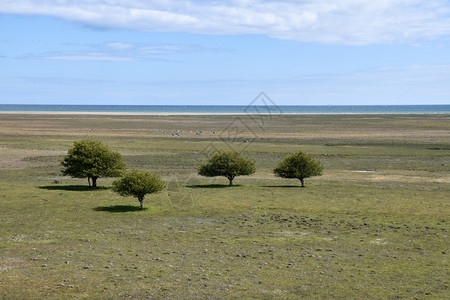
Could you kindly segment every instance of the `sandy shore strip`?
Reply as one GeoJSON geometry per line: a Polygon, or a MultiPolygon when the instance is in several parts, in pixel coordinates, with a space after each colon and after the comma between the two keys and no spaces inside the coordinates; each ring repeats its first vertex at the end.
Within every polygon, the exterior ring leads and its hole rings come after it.
{"type": "Polygon", "coordinates": [[[273,114],[265,113],[248,113],[244,112],[238,113],[235,112],[231,113],[198,112],[195,113],[191,112],[185,113],[187,112],[66,112],[44,111],[0,111],[0,115],[69,115],[114,116],[242,116],[249,115],[256,116],[254,115],[267,116],[298,115],[370,115],[446,115],[450,114],[445,112],[439,113],[404,113],[398,112],[392,113],[380,112],[348,113],[349,112],[341,113],[295,113],[285,112],[273,114]]]}
{"type": "MultiPolygon", "coordinates": [[[[137,116],[141,115],[156,116],[174,116],[179,115],[184,116],[182,115],[188,116],[193,115],[191,116],[202,115],[247,115],[250,113],[241,112],[243,113],[204,113],[200,112],[196,113],[172,112],[64,112],[44,111],[40,112],[34,111],[0,111],[0,115],[4,114],[11,115],[21,115],[19,114],[28,115],[114,115],[137,116]]],[[[256,115],[254,112],[250,115],[256,115]]],[[[267,114],[259,114],[262,115],[269,115],[267,114]]]]}

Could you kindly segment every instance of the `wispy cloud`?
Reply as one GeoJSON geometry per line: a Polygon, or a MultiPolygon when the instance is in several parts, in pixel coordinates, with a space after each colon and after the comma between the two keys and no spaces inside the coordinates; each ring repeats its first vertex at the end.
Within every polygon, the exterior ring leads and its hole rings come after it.
{"type": "MultiPolygon", "coordinates": [[[[304,76],[293,78],[237,79],[222,79],[198,80],[192,79],[162,80],[132,79],[127,80],[72,77],[17,77],[17,90],[23,92],[28,91],[32,97],[41,97],[47,101],[51,99],[59,100],[63,97],[72,103],[80,103],[78,99],[98,99],[97,103],[106,104],[119,101],[136,104],[156,104],[164,101],[175,104],[202,104],[202,98],[215,99],[211,104],[247,104],[255,95],[255,91],[265,90],[277,104],[317,105],[336,104],[447,104],[450,96],[450,90],[441,88],[450,81],[450,64],[434,65],[396,66],[362,70],[356,72],[338,75],[334,74],[325,74],[314,76],[304,76]],[[53,93],[39,93],[51,89],[53,93]]],[[[6,83],[0,81],[0,87],[6,83]]],[[[7,85],[3,90],[9,90],[7,85]]]]}
{"type": "Polygon", "coordinates": [[[76,52],[64,51],[59,51],[61,52],[56,51],[56,52],[43,53],[37,54],[28,54],[18,58],[23,59],[32,59],[55,60],[78,61],[97,61],[120,62],[126,62],[136,60],[133,57],[109,55],[105,53],[93,52],[80,51],[76,52]]]}
{"type": "Polygon", "coordinates": [[[119,42],[109,42],[105,44],[107,45],[106,46],[113,49],[120,50],[128,50],[135,47],[134,46],[134,45],[129,43],[119,42]]]}
{"type": "Polygon", "coordinates": [[[349,73],[299,77],[291,80],[287,79],[285,83],[275,87],[282,95],[291,94],[285,98],[295,95],[302,95],[302,100],[312,104],[329,104],[333,103],[348,104],[422,104],[447,103],[450,96],[450,89],[441,87],[446,86],[446,82],[450,82],[450,64],[437,64],[431,65],[389,66],[378,68],[365,69],[349,73]],[[279,87],[284,85],[284,89],[279,87]]]}
{"type": "Polygon", "coordinates": [[[98,61],[121,62],[144,61],[156,61],[177,62],[177,60],[161,57],[162,54],[171,54],[195,52],[219,52],[228,51],[224,49],[209,48],[196,45],[180,44],[140,44],[117,41],[111,41],[99,44],[65,44],[65,46],[73,46],[85,48],[87,50],[67,51],[58,51],[42,53],[26,54],[18,58],[24,59],[64,60],[71,61],[98,61]]]}
{"type": "MultiPolygon", "coordinates": [[[[360,45],[398,42],[413,43],[450,35],[450,2],[445,0],[430,0],[426,1],[416,0],[308,0],[302,1],[280,0],[226,0],[222,1],[164,0],[91,0],[17,0],[0,2],[0,12],[16,14],[45,15],[81,22],[93,26],[146,31],[166,31],[208,34],[262,34],[275,38],[326,43],[360,45]]],[[[116,47],[126,46],[117,44],[116,47]]]]}
{"type": "Polygon", "coordinates": [[[72,53],[68,52],[70,53],[63,53],[45,56],[41,57],[48,60],[60,60],[83,61],[133,61],[134,59],[135,58],[127,57],[109,56],[109,55],[102,53],[85,53],[87,54],[79,53],[72,53]]]}

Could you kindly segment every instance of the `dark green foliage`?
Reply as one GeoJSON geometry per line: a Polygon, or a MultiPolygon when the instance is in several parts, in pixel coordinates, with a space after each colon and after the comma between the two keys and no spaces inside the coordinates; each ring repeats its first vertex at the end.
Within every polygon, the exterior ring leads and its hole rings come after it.
{"type": "Polygon", "coordinates": [[[143,202],[145,195],[159,192],[165,188],[165,184],[158,174],[150,172],[135,169],[124,174],[122,178],[116,180],[112,183],[113,187],[113,191],[124,197],[132,196],[138,199],[140,203],[140,208],[143,209],[143,202]]]}
{"type": "Polygon", "coordinates": [[[284,178],[295,178],[300,180],[303,188],[304,186],[304,179],[309,177],[318,176],[322,175],[323,167],[319,161],[315,159],[311,156],[301,151],[298,151],[284,158],[277,166],[273,171],[276,176],[284,178]]]}
{"type": "Polygon", "coordinates": [[[64,175],[68,175],[75,178],[88,178],[89,182],[92,179],[93,188],[97,188],[97,179],[101,177],[116,177],[121,175],[126,168],[126,165],[120,153],[110,150],[107,146],[98,141],[92,140],[82,140],[80,141],[75,141],[73,147],[69,149],[67,154],[61,164],[65,168],[61,171],[64,175]]]}
{"type": "Polygon", "coordinates": [[[198,175],[209,177],[222,176],[226,177],[229,181],[229,185],[232,186],[233,184],[233,180],[236,176],[245,175],[252,175],[255,171],[255,162],[249,159],[244,157],[236,151],[217,151],[209,160],[198,167],[198,175]]]}

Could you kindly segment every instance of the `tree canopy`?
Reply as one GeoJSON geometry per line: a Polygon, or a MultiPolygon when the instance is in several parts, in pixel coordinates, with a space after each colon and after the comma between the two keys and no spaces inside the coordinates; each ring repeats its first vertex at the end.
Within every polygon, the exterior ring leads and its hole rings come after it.
{"type": "Polygon", "coordinates": [[[67,154],[61,164],[64,168],[62,171],[63,174],[76,178],[88,178],[88,180],[92,179],[92,184],[95,189],[97,186],[97,179],[101,177],[116,177],[121,175],[126,168],[126,165],[120,153],[110,150],[107,146],[98,141],[86,139],[88,140],[74,141],[73,147],[69,149],[67,154]]]}
{"type": "Polygon", "coordinates": [[[132,196],[138,199],[140,203],[140,208],[143,209],[143,202],[145,195],[159,192],[165,188],[165,184],[159,175],[151,172],[134,169],[134,170],[128,172],[123,175],[122,178],[116,180],[112,183],[113,187],[113,191],[124,197],[132,196]]]}
{"type": "Polygon", "coordinates": [[[218,151],[210,158],[204,163],[198,167],[198,175],[209,177],[222,176],[226,177],[229,181],[229,186],[233,186],[233,181],[236,176],[247,175],[252,175],[255,171],[255,162],[243,156],[236,151],[218,151]]]}
{"type": "Polygon", "coordinates": [[[298,151],[284,158],[277,166],[273,171],[275,175],[284,178],[295,178],[301,180],[301,186],[304,187],[304,179],[309,177],[318,176],[322,175],[323,167],[320,162],[311,156],[301,151],[298,151]]]}

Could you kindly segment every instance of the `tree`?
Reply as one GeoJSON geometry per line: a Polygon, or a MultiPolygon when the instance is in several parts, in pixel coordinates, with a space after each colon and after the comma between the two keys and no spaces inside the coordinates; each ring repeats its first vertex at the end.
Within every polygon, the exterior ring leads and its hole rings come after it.
{"type": "Polygon", "coordinates": [[[315,159],[311,156],[301,151],[298,151],[284,158],[277,166],[273,171],[275,175],[284,178],[296,178],[300,180],[302,188],[304,186],[304,179],[309,177],[318,176],[322,175],[323,167],[319,161],[315,159]]]}
{"type": "Polygon", "coordinates": [[[253,174],[255,171],[255,162],[242,156],[236,151],[217,151],[209,160],[198,167],[198,174],[202,176],[210,177],[221,176],[225,176],[229,181],[229,186],[233,186],[233,180],[236,176],[253,174]]]}
{"type": "Polygon", "coordinates": [[[124,197],[130,196],[134,197],[138,199],[140,203],[140,208],[143,209],[143,202],[145,195],[159,192],[164,189],[166,185],[162,180],[159,175],[151,172],[134,169],[134,170],[128,172],[123,175],[122,178],[116,180],[112,183],[113,187],[113,191],[124,197]]]}
{"type": "Polygon", "coordinates": [[[126,165],[120,153],[110,150],[107,146],[98,141],[86,139],[88,140],[75,141],[72,148],[69,149],[67,154],[61,164],[65,168],[61,171],[64,175],[68,175],[75,178],[88,178],[89,184],[91,179],[93,188],[97,188],[97,179],[101,177],[116,177],[121,175],[126,168],[126,165]]]}

